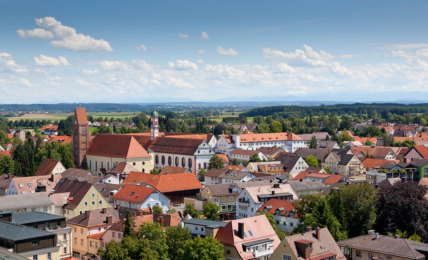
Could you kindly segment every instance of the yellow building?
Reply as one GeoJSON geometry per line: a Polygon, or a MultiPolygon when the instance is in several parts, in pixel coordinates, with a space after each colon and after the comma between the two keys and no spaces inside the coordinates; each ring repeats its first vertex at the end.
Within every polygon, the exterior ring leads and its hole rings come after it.
{"type": "Polygon", "coordinates": [[[322,162],[322,168],[329,168],[332,173],[340,174],[345,176],[354,175],[360,175],[363,169],[363,166],[361,162],[351,151],[343,150],[333,150],[322,162]]]}
{"type": "Polygon", "coordinates": [[[101,209],[110,206],[106,198],[95,188],[93,184],[66,179],[59,182],[56,188],[55,193],[63,193],[70,192],[68,204],[63,207],[63,215],[68,219],[73,218],[87,211],[95,209],[101,209]]]}
{"type": "Polygon", "coordinates": [[[152,168],[154,167],[153,156],[149,154],[133,136],[127,135],[97,134],[93,140],[89,149],[86,155],[86,161],[91,171],[99,171],[103,168],[107,170],[114,168],[117,163],[126,162],[139,171],[145,173],[149,173],[152,168]]]}

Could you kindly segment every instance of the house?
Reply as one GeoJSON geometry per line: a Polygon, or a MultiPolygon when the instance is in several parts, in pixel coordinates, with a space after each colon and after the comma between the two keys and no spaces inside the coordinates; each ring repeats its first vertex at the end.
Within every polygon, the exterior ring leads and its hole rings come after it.
{"type": "Polygon", "coordinates": [[[274,198],[291,201],[298,199],[298,196],[292,188],[290,184],[286,183],[270,183],[272,184],[267,186],[251,187],[244,187],[240,193],[237,197],[236,218],[245,218],[250,217],[256,215],[257,210],[265,203],[270,199],[274,198]]]}
{"type": "Polygon", "coordinates": [[[378,233],[374,233],[374,230],[369,230],[369,234],[356,237],[341,241],[337,243],[346,257],[352,257],[352,259],[374,259],[375,256],[378,259],[416,259],[420,260],[425,259],[426,252],[428,251],[428,244],[410,240],[409,239],[390,236],[381,235],[378,233]]]}
{"type": "Polygon", "coordinates": [[[63,216],[63,207],[68,204],[69,200],[70,194],[69,192],[65,192],[63,193],[54,193],[49,195],[49,197],[54,203],[54,207],[53,214],[60,215],[58,216],[63,216]]]}
{"type": "Polygon", "coordinates": [[[238,149],[248,150],[252,150],[254,151],[261,147],[279,147],[283,150],[287,152],[293,152],[299,148],[303,148],[306,142],[301,138],[293,133],[289,132],[283,132],[279,133],[273,133],[251,134],[245,134],[231,135],[234,142],[234,147],[238,149]]]}
{"type": "Polygon", "coordinates": [[[60,161],[51,159],[45,159],[38,169],[35,174],[35,176],[53,175],[57,175],[60,174],[66,170],[62,163],[60,161]]]}
{"type": "Polygon", "coordinates": [[[252,259],[268,259],[271,254],[275,251],[280,243],[280,241],[272,227],[267,219],[265,215],[261,215],[237,220],[232,220],[224,227],[219,228],[215,239],[224,245],[224,258],[227,259],[245,260],[252,259]]]}
{"type": "Polygon", "coordinates": [[[224,153],[222,154],[228,155],[236,148],[233,139],[230,134],[229,136],[221,135],[216,145],[215,150],[217,152],[224,153]]]}
{"type": "Polygon", "coordinates": [[[0,196],[0,211],[9,211],[17,213],[22,212],[35,212],[54,213],[54,202],[44,193],[33,193],[35,194],[29,193],[31,194],[24,194],[5,196],[0,196]]]}
{"type": "Polygon", "coordinates": [[[340,148],[339,144],[335,141],[320,141],[319,143],[318,141],[317,149],[340,149],[340,148]]]}
{"type": "Polygon", "coordinates": [[[205,181],[205,185],[218,184],[232,183],[241,182],[247,182],[255,178],[255,176],[251,173],[247,171],[241,171],[226,169],[217,169],[213,168],[208,171],[204,176],[205,181]]]}
{"type": "Polygon", "coordinates": [[[109,206],[107,199],[97,190],[93,184],[85,182],[81,182],[76,180],[70,180],[66,178],[60,181],[55,188],[54,194],[57,193],[64,193],[69,192],[68,204],[64,205],[62,215],[69,219],[73,218],[80,215],[86,211],[104,208],[109,206]]]}
{"type": "Polygon", "coordinates": [[[50,232],[27,226],[9,222],[0,221],[0,244],[9,251],[25,257],[28,259],[38,260],[45,259],[59,259],[60,253],[60,247],[55,233],[50,232]]]}
{"type": "Polygon", "coordinates": [[[334,174],[320,173],[313,172],[307,171],[301,171],[294,179],[293,177],[293,181],[297,181],[301,179],[308,179],[314,181],[320,181],[326,185],[331,185],[335,183],[345,183],[349,182],[345,176],[343,175],[334,174]]]}
{"type": "Polygon", "coordinates": [[[154,188],[144,187],[137,185],[128,184],[121,188],[118,192],[112,196],[113,204],[132,208],[134,209],[153,208],[154,204],[160,206],[165,213],[168,209],[170,201],[169,199],[154,188]]]}
{"type": "Polygon", "coordinates": [[[58,126],[52,125],[46,125],[42,126],[41,130],[41,134],[46,135],[58,135],[58,126]]]}
{"type": "Polygon", "coordinates": [[[428,159],[428,144],[423,144],[425,145],[417,145],[412,147],[404,156],[405,162],[410,162],[417,159],[428,159]]]}
{"type": "Polygon", "coordinates": [[[304,148],[300,148],[294,152],[294,154],[301,157],[305,160],[310,156],[312,155],[313,156],[318,160],[319,165],[321,165],[323,160],[327,157],[330,152],[329,150],[321,149],[314,149],[304,148]]]}
{"type": "Polygon", "coordinates": [[[189,169],[180,167],[169,166],[165,166],[159,174],[160,175],[175,174],[188,173],[192,172],[189,169]]]}
{"type": "Polygon", "coordinates": [[[287,167],[285,167],[280,163],[271,163],[267,164],[263,163],[264,164],[258,163],[257,166],[257,172],[264,173],[265,173],[272,176],[278,176],[283,175],[286,173],[287,167]]]}
{"type": "Polygon", "coordinates": [[[229,164],[230,162],[228,156],[225,154],[218,153],[214,155],[218,157],[223,161],[224,165],[224,166],[229,164]]]}
{"type": "Polygon", "coordinates": [[[43,192],[49,195],[61,178],[61,175],[44,175],[42,176],[18,177],[12,178],[6,194],[7,195],[26,194],[38,192],[43,192]]]}
{"type": "MultiPolygon", "coordinates": [[[[320,260],[346,260],[345,256],[327,228],[316,228],[313,231],[311,227],[308,227],[304,232],[288,236],[283,239],[280,244],[270,258],[270,260],[303,260],[307,259],[320,260]]],[[[364,259],[372,259],[370,258],[361,258],[364,259]]],[[[351,258],[355,260],[359,258],[351,258]]]]}
{"type": "Polygon", "coordinates": [[[389,178],[385,179],[379,182],[375,183],[376,184],[377,184],[379,188],[386,187],[390,187],[394,185],[395,183],[400,182],[401,182],[401,178],[389,178]]]}
{"type": "Polygon", "coordinates": [[[330,152],[328,156],[323,160],[322,165],[323,168],[329,168],[331,172],[336,173],[347,176],[350,175],[360,175],[362,168],[362,164],[360,161],[351,151],[335,149],[330,152]]]}
{"type": "Polygon", "coordinates": [[[341,135],[342,133],[346,133],[347,134],[352,138],[354,139],[355,137],[352,133],[351,131],[338,131],[336,134],[337,137],[341,135]]]}
{"type": "Polygon", "coordinates": [[[266,160],[268,159],[262,152],[250,150],[236,149],[229,153],[230,160],[237,159],[238,163],[241,164],[245,161],[248,162],[250,161],[250,157],[256,154],[260,160],[266,160]]]}
{"type": "Polygon", "coordinates": [[[15,176],[11,174],[4,174],[0,175],[0,196],[5,196],[10,185],[10,183],[15,176]]]}
{"type": "Polygon", "coordinates": [[[119,162],[111,169],[105,172],[112,174],[118,177],[119,179],[119,183],[122,183],[127,177],[131,171],[139,171],[128,163],[124,162],[119,162]]]}
{"type": "Polygon", "coordinates": [[[36,228],[40,230],[45,230],[52,233],[56,234],[57,239],[59,246],[59,258],[64,259],[62,258],[71,257],[72,247],[71,239],[72,239],[71,227],[68,227],[66,221],[65,217],[41,212],[25,212],[21,213],[12,213],[12,222],[18,224],[36,228]]]}
{"type": "Polygon", "coordinates": [[[247,171],[248,173],[248,169],[247,168],[243,166],[233,165],[226,165],[222,168],[225,169],[227,169],[241,171],[247,171]]]}
{"type": "Polygon", "coordinates": [[[94,186],[102,195],[110,204],[113,204],[112,197],[115,194],[124,186],[123,184],[119,184],[103,183],[98,183],[94,184],[94,186]]]}
{"type": "MultiPolygon", "coordinates": [[[[220,217],[223,219],[235,219],[236,207],[237,201],[237,197],[240,193],[245,187],[253,187],[266,186],[273,185],[273,183],[279,183],[276,180],[271,182],[268,180],[266,181],[240,182],[229,184],[216,184],[208,185],[203,188],[200,193],[200,199],[204,200],[207,202],[212,202],[218,205],[220,209],[220,217]]],[[[188,198],[184,198],[186,203],[192,203],[188,198]]]]}
{"type": "Polygon", "coordinates": [[[199,193],[202,186],[199,181],[193,173],[172,174],[164,175],[160,175],[144,174],[137,172],[131,172],[128,177],[122,184],[127,184],[140,183],[144,182],[157,190],[170,199],[171,202],[176,203],[184,203],[184,197],[196,197],[196,194],[199,193]]]}
{"type": "MultiPolygon", "coordinates": [[[[397,156],[393,149],[389,147],[379,147],[363,146],[359,146],[357,147],[353,147],[352,146],[351,151],[358,151],[362,153],[362,156],[366,157],[370,157],[372,156],[376,158],[377,159],[391,160],[395,160],[397,156]]],[[[361,158],[361,155],[357,157],[361,158]]]]}
{"type": "Polygon", "coordinates": [[[86,159],[90,170],[96,172],[103,168],[107,171],[114,168],[119,162],[124,162],[129,164],[141,172],[149,173],[152,168],[154,167],[151,155],[140,145],[135,138],[129,135],[97,134],[93,140],[86,154],[86,159]]]}
{"type": "Polygon", "coordinates": [[[256,151],[260,152],[264,155],[269,159],[272,160],[272,159],[277,157],[281,152],[286,152],[283,149],[274,147],[261,147],[256,150],[256,151]]]}
{"type": "Polygon", "coordinates": [[[363,146],[363,144],[361,142],[357,141],[345,141],[344,140],[342,149],[347,149],[347,147],[351,147],[350,148],[357,146],[363,146]]]}
{"type": "Polygon", "coordinates": [[[295,208],[292,202],[273,198],[267,202],[260,207],[257,211],[260,212],[268,212],[272,214],[274,218],[275,224],[284,231],[290,234],[300,223],[299,217],[297,216],[295,208]]]}
{"type": "Polygon", "coordinates": [[[204,238],[210,236],[210,235],[214,238],[215,238],[217,234],[219,229],[226,226],[229,222],[216,221],[205,219],[200,219],[192,218],[182,222],[184,223],[184,227],[189,229],[192,234],[193,237],[200,237],[204,238]]]}
{"type": "Polygon", "coordinates": [[[379,159],[366,158],[362,160],[362,162],[364,169],[370,169],[368,170],[374,169],[378,169],[383,165],[390,162],[389,160],[379,159]]]}
{"type": "Polygon", "coordinates": [[[119,221],[119,214],[114,208],[110,207],[106,208],[96,209],[86,211],[85,213],[68,220],[67,223],[72,229],[73,243],[73,257],[81,259],[101,259],[96,254],[100,245],[93,241],[93,239],[98,237],[114,224],[119,221]]]}
{"type": "Polygon", "coordinates": [[[14,253],[7,250],[6,248],[1,248],[0,246],[0,259],[20,260],[27,260],[29,259],[25,257],[14,253]]]}
{"type": "MultiPolygon", "coordinates": [[[[259,172],[260,170],[260,168],[265,168],[263,169],[267,170],[266,167],[262,167],[265,165],[269,165],[278,164],[282,163],[279,161],[273,161],[269,162],[252,162],[248,163],[247,167],[246,168],[249,172],[254,173],[259,172]]],[[[280,172],[284,172],[283,167],[278,167],[281,169],[276,168],[275,170],[279,170],[280,172]]]]}
{"type": "Polygon", "coordinates": [[[292,188],[299,198],[303,196],[311,194],[315,194],[323,192],[327,187],[327,185],[322,182],[317,180],[305,179],[300,179],[298,180],[294,180],[286,182],[292,187],[292,188]]]}
{"type": "MultiPolygon", "coordinates": [[[[8,150],[4,151],[0,151],[0,157],[5,156],[12,158],[13,156],[13,152],[11,150],[8,150]]],[[[2,147],[1,149],[3,149],[2,147]]]]}
{"type": "Polygon", "coordinates": [[[276,159],[276,160],[280,161],[284,168],[284,172],[285,172],[287,177],[291,179],[295,177],[299,172],[304,171],[309,167],[309,166],[303,158],[299,156],[281,155],[276,159]]]}
{"type": "Polygon", "coordinates": [[[315,137],[317,141],[318,144],[319,142],[327,139],[327,135],[328,136],[330,140],[331,136],[327,133],[329,132],[313,132],[315,133],[307,134],[299,134],[298,136],[303,139],[306,143],[304,148],[309,148],[309,144],[313,137],[315,137]]]}
{"type": "Polygon", "coordinates": [[[371,145],[376,146],[378,139],[375,137],[369,138],[371,137],[364,137],[354,136],[353,139],[353,141],[357,141],[363,144],[368,145],[369,145],[367,142],[371,143],[370,145],[371,145]]]}

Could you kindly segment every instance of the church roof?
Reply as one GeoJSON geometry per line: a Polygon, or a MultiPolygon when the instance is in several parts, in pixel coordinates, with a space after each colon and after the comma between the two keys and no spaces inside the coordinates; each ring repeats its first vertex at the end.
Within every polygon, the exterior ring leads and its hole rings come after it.
{"type": "Polygon", "coordinates": [[[88,124],[87,116],[86,115],[86,111],[84,107],[76,107],[75,114],[75,120],[80,124],[84,123],[87,124],[88,124]]]}
{"type": "Polygon", "coordinates": [[[100,156],[106,157],[125,158],[130,158],[151,157],[147,152],[133,136],[125,135],[99,134],[97,134],[93,140],[91,145],[88,150],[87,155],[100,156]]]}

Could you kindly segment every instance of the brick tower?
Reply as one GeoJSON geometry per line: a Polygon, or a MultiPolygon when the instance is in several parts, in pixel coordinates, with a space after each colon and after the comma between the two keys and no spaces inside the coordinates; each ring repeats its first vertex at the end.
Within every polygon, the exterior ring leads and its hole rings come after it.
{"type": "Polygon", "coordinates": [[[89,133],[88,122],[86,112],[84,107],[76,107],[75,112],[73,126],[73,152],[74,160],[76,168],[82,168],[83,162],[84,162],[86,153],[89,147],[89,133]]]}

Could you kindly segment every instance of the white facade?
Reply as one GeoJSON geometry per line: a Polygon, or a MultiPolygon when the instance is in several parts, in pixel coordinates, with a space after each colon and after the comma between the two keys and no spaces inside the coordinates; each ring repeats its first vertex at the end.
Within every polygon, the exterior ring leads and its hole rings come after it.
{"type": "MultiPolygon", "coordinates": [[[[278,215],[274,215],[274,220],[276,225],[284,231],[288,233],[291,233],[300,223],[300,222],[299,218],[291,217],[287,217],[278,215]]],[[[294,216],[294,213],[291,213],[289,214],[294,216]]]]}
{"type": "Polygon", "coordinates": [[[119,205],[123,207],[129,207],[134,209],[138,209],[149,208],[147,207],[153,208],[154,204],[160,206],[163,210],[165,213],[168,209],[168,208],[170,201],[168,198],[158,191],[156,189],[151,195],[144,200],[141,204],[131,203],[125,201],[117,200],[113,200],[114,206],[119,205]]]}
{"type": "Polygon", "coordinates": [[[293,178],[299,173],[302,171],[304,171],[309,167],[308,165],[302,157],[299,158],[299,159],[292,169],[287,169],[287,172],[291,174],[292,174],[293,178]]]}
{"type": "Polygon", "coordinates": [[[238,148],[246,150],[256,150],[261,147],[275,147],[273,146],[279,147],[285,151],[288,152],[294,152],[298,149],[300,148],[304,148],[306,142],[303,140],[293,140],[289,141],[283,140],[269,140],[258,142],[249,142],[241,143],[240,139],[241,141],[240,135],[233,135],[232,137],[235,143],[235,147],[238,148]]]}
{"type": "Polygon", "coordinates": [[[253,174],[249,173],[240,179],[232,179],[227,177],[229,176],[217,177],[205,176],[205,185],[220,184],[236,183],[243,182],[247,182],[253,179],[254,178],[256,178],[253,174]]]}
{"type": "MultiPolygon", "coordinates": [[[[229,157],[229,161],[231,161],[236,158],[241,165],[243,161],[245,161],[249,162],[250,158],[253,154],[249,155],[250,154],[230,153],[228,157],[229,157]]],[[[258,152],[258,156],[260,159],[261,160],[268,160],[268,159],[262,152],[258,152]]],[[[256,153],[255,151],[254,153],[256,153]]]]}
{"type": "Polygon", "coordinates": [[[221,136],[219,140],[217,142],[215,147],[215,151],[218,152],[228,155],[235,149],[236,149],[236,147],[234,143],[228,143],[224,137],[225,136],[221,136]]]}
{"type": "Polygon", "coordinates": [[[192,235],[201,236],[205,236],[205,227],[200,225],[190,224],[184,223],[184,226],[190,230],[192,234],[192,235]]]}

